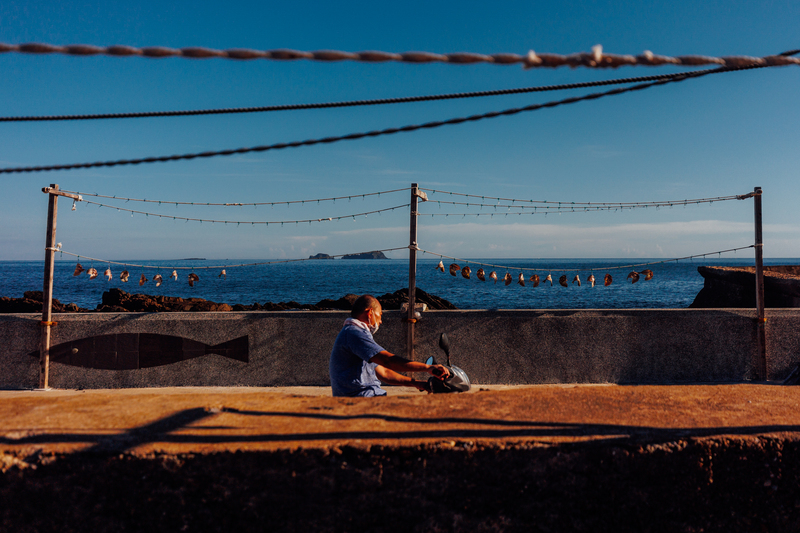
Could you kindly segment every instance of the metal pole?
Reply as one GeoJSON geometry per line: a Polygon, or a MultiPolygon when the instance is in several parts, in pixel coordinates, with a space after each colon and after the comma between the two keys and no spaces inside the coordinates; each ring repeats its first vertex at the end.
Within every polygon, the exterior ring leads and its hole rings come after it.
{"type": "Polygon", "coordinates": [[[50,191],[58,191],[59,187],[57,184],[51,184],[50,190],[43,188],[43,192],[49,193],[45,262],[44,268],[43,299],[40,346],[40,365],[39,388],[44,389],[49,388],[48,382],[49,378],[49,357],[52,310],[55,242],[56,238],[57,204],[58,195],[50,191]]]}
{"type": "Polygon", "coordinates": [[[411,183],[410,217],[409,269],[408,305],[407,324],[407,333],[406,358],[414,361],[415,323],[416,323],[415,310],[416,270],[417,235],[418,197],[417,183],[411,183]]]}
{"type": "Polygon", "coordinates": [[[757,360],[759,379],[764,381],[768,380],[766,344],[766,323],[764,293],[763,262],[762,219],[762,208],[761,203],[762,189],[759,187],[754,187],[755,246],[756,307],[757,317],[757,360]]]}

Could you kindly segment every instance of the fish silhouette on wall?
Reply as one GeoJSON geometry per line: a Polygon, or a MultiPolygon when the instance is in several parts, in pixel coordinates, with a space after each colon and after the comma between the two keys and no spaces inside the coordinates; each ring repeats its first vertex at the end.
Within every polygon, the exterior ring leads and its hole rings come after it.
{"type": "MultiPolygon", "coordinates": [[[[106,370],[134,370],[171,364],[213,354],[249,364],[249,341],[247,335],[213,346],[182,337],[145,333],[122,333],[84,338],[59,344],[50,348],[50,360],[67,365],[106,370]]],[[[28,354],[39,358],[39,350],[28,354]]]]}

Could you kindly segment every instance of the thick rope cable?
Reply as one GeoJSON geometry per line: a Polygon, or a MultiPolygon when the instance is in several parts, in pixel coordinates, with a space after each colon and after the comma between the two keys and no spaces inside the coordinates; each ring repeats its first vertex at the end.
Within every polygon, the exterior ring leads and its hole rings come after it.
{"type": "Polygon", "coordinates": [[[583,52],[566,55],[530,51],[524,55],[512,53],[487,54],[471,53],[454,53],[442,54],[427,52],[396,53],[377,51],[350,52],[333,50],[301,51],[286,49],[269,50],[235,49],[218,50],[201,47],[190,47],[177,49],[164,47],[147,47],[139,48],[121,45],[105,47],[78,44],[61,46],[41,43],[9,44],[0,43],[0,53],[15,52],[29,54],[60,54],[76,56],[86,56],[103,55],[120,57],[137,56],[152,58],[178,57],[195,59],[214,58],[245,60],[259,59],[272,60],[310,60],[327,62],[350,61],[371,63],[386,62],[467,64],[484,63],[500,65],[520,64],[526,68],[558,67],[615,68],[623,66],[646,66],[679,65],[685,66],[714,65],[737,67],[749,64],[777,65],[800,64],[800,62],[782,55],[761,57],[738,56],[712,57],[700,55],[665,56],[646,51],[639,55],[604,54],[600,45],[594,46],[591,52],[583,52]]]}
{"type": "MultiPolygon", "coordinates": [[[[140,112],[100,114],[0,117],[0,122],[57,121],[166,117],[268,112],[280,111],[336,108],[396,104],[484,97],[510,95],[575,89],[662,80],[680,76],[680,73],[651,76],[645,76],[589,82],[499,90],[407,97],[308,104],[280,105],[255,107],[153,112],[140,112]]],[[[705,71],[692,71],[696,73],[705,71]]],[[[708,69],[709,72],[716,69],[708,69]]]]}
{"type": "Polygon", "coordinates": [[[498,265],[463,259],[421,249],[417,250],[425,254],[430,254],[441,258],[445,258],[465,264],[476,265],[483,267],[489,267],[503,270],[512,271],[543,272],[543,271],[572,272],[582,271],[587,272],[639,268],[639,267],[656,265],[686,260],[713,255],[720,255],[723,253],[728,253],[751,248],[755,248],[755,244],[747,246],[699,254],[678,258],[674,258],[650,262],[618,266],[600,266],[580,267],[558,268],[548,268],[544,267],[540,268],[498,265]]]}
{"type": "Polygon", "coordinates": [[[371,196],[377,196],[410,190],[410,186],[404,188],[353,195],[336,197],[276,202],[252,202],[248,203],[234,202],[217,203],[205,202],[189,202],[165,200],[157,200],[139,199],[108,195],[103,195],[96,193],[85,193],[61,189],[61,192],[69,193],[84,196],[88,196],[126,201],[153,203],[168,205],[215,206],[235,207],[250,206],[269,206],[299,204],[318,204],[322,202],[341,200],[364,199],[371,196]]]}
{"type": "Polygon", "coordinates": [[[14,167],[0,168],[0,173],[38,172],[87,168],[108,167],[149,163],[188,160],[275,150],[321,144],[329,144],[341,141],[360,139],[435,128],[489,119],[564,105],[642,90],[652,87],[699,77],[713,73],[760,68],[765,67],[761,65],[750,65],[732,69],[725,67],[697,73],[683,73],[673,78],[646,83],[599,93],[593,93],[578,97],[573,97],[561,100],[475,115],[415,125],[316,139],[244,148],[177,155],[99,162],[29,167],[14,167]]]}
{"type": "MultiPolygon", "coordinates": [[[[163,266],[136,264],[106,260],[68,252],[58,248],[45,248],[48,250],[68,255],[85,260],[134,268],[161,269],[167,270],[171,269],[176,270],[197,270],[220,269],[236,268],[288,263],[310,261],[318,261],[319,259],[308,258],[279,260],[239,264],[207,266],[163,266]]],[[[337,258],[349,255],[357,255],[366,253],[396,251],[397,250],[407,250],[408,246],[377,250],[371,250],[368,252],[358,252],[354,254],[342,254],[328,256],[332,258],[337,258]]]]}
{"type": "Polygon", "coordinates": [[[403,204],[387,208],[365,212],[333,217],[298,220],[272,221],[241,221],[221,220],[194,218],[176,216],[135,210],[125,208],[86,200],[81,200],[90,205],[95,205],[101,208],[107,208],[134,214],[177,220],[205,223],[211,223],[243,225],[279,225],[294,224],[296,225],[308,223],[308,224],[335,221],[346,219],[356,219],[356,217],[366,217],[371,214],[380,214],[380,213],[408,207],[411,204],[403,204]]]}

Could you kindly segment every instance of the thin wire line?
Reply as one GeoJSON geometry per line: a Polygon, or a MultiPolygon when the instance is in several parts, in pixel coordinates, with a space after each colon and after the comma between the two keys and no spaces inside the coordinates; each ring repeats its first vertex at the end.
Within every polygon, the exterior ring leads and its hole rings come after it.
{"type": "MultiPolygon", "coordinates": [[[[69,255],[81,259],[103,263],[138,268],[185,270],[194,270],[223,269],[266,265],[319,260],[310,258],[280,260],[240,264],[209,266],[191,266],[187,267],[177,266],[160,266],[136,264],[106,260],[68,252],[60,249],[52,249],[56,252],[69,255]]],[[[368,252],[359,252],[355,254],[347,254],[331,255],[332,258],[343,257],[347,255],[357,255],[362,253],[383,252],[402,250],[407,250],[408,246],[377,250],[372,250],[368,252]]]]}
{"type": "Polygon", "coordinates": [[[506,116],[590,100],[642,90],[650,87],[682,81],[714,73],[763,68],[769,65],[753,65],[745,67],[713,69],[707,72],[685,73],[674,78],[616,89],[610,91],[569,98],[561,100],[475,115],[415,125],[338,136],[237,149],[145,158],[99,162],[31,167],[14,167],[0,168],[0,173],[36,172],[85,168],[108,167],[146,163],[164,162],[259,152],[304,146],[333,143],[346,140],[352,140],[441,127],[447,125],[453,125],[506,116]]]}
{"type": "Polygon", "coordinates": [[[236,206],[259,206],[268,205],[268,206],[311,203],[315,203],[340,200],[348,200],[356,198],[361,198],[410,190],[410,186],[405,188],[354,195],[337,197],[303,200],[299,200],[276,202],[265,202],[243,203],[238,202],[218,203],[194,202],[171,201],[165,200],[155,200],[128,198],[116,196],[103,195],[95,193],[83,193],[74,191],[62,190],[60,191],[79,195],[128,201],[154,203],[172,205],[213,206],[223,206],[227,207],[236,206]]]}
{"type": "MultiPolygon", "coordinates": [[[[434,95],[347,101],[324,103],[280,105],[237,108],[231,108],[154,112],[137,112],[75,115],[24,116],[0,117],[0,122],[60,121],[162,117],[190,116],[251,113],[352,107],[397,104],[496,96],[567,90],[669,79],[683,74],[674,73],[651,76],[645,76],[589,82],[498,90],[480,91],[434,95]]],[[[690,71],[694,73],[701,72],[710,72],[716,69],[707,69],[707,71],[690,71]]]]}
{"type": "Polygon", "coordinates": [[[423,253],[445,258],[464,263],[501,269],[519,271],[528,271],[532,272],[539,271],[569,271],[567,272],[577,271],[613,270],[635,268],[660,264],[718,254],[733,252],[750,248],[755,248],[755,245],[748,246],[694,255],[651,262],[619,266],[613,266],[603,267],[593,266],[589,268],[538,268],[498,265],[463,259],[421,249],[419,251],[423,253]]]}
{"type": "Polygon", "coordinates": [[[243,225],[264,225],[312,223],[317,222],[327,222],[364,216],[398,209],[407,207],[411,204],[403,204],[393,207],[342,216],[300,220],[278,221],[237,221],[206,219],[192,218],[139,211],[100,203],[87,200],[82,200],[88,204],[131,213],[170,219],[187,221],[243,225]]]}
{"type": "MultiPolygon", "coordinates": [[[[568,208],[572,206],[588,206],[633,207],[645,207],[652,206],[659,207],[700,203],[711,203],[719,201],[741,200],[752,197],[751,193],[743,195],[734,195],[706,198],[665,201],[637,202],[573,202],[538,200],[494,197],[421,188],[420,190],[436,193],[509,202],[526,204],[557,204],[559,208],[568,208]]],[[[435,203],[474,206],[492,206],[496,204],[479,204],[429,199],[429,203],[435,203]]],[[[500,207],[531,208],[523,205],[497,205],[500,207]]],[[[537,209],[544,209],[544,207],[537,207],[537,209]]]]}

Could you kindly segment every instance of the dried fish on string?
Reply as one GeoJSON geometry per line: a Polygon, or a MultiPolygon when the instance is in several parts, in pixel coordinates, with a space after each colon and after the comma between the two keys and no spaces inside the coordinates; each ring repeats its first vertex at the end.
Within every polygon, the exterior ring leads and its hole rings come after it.
{"type": "Polygon", "coordinates": [[[549,281],[552,287],[553,285],[553,280],[551,274],[548,274],[545,279],[545,282],[549,281]]]}
{"type": "Polygon", "coordinates": [[[490,278],[494,280],[495,283],[497,283],[498,279],[497,275],[495,271],[492,271],[489,276],[490,278]]]}
{"type": "Polygon", "coordinates": [[[645,276],[645,281],[648,281],[652,279],[654,275],[653,271],[649,269],[646,269],[642,271],[641,270],[640,274],[645,276]]]}
{"type": "Polygon", "coordinates": [[[104,275],[107,279],[107,281],[111,281],[113,277],[112,273],[110,268],[108,268],[104,271],[104,275]]]}
{"type": "Polygon", "coordinates": [[[163,280],[161,275],[160,274],[156,274],[153,278],[154,283],[155,281],[156,287],[158,287],[162,284],[163,280]]]}
{"type": "Polygon", "coordinates": [[[566,274],[559,277],[559,284],[564,287],[568,287],[567,278],[566,274]]]}
{"type": "Polygon", "coordinates": [[[593,287],[595,286],[595,278],[593,274],[590,274],[587,280],[590,284],[592,288],[593,287]]]}
{"type": "Polygon", "coordinates": [[[534,275],[530,277],[530,281],[533,283],[533,287],[538,287],[538,286],[540,282],[540,278],[538,275],[534,274],[534,275]]]}
{"type": "Polygon", "coordinates": [[[521,273],[520,272],[518,279],[518,283],[522,286],[524,287],[525,285],[525,279],[523,274],[521,273]]]}
{"type": "Polygon", "coordinates": [[[469,266],[465,266],[461,271],[463,277],[467,279],[470,279],[470,276],[471,270],[469,266]]]}
{"type": "Polygon", "coordinates": [[[199,279],[200,279],[198,275],[194,273],[191,273],[188,275],[188,279],[190,287],[193,287],[195,282],[199,281],[199,279]]]}
{"type": "Polygon", "coordinates": [[[452,276],[456,276],[457,274],[460,270],[460,265],[454,263],[450,265],[449,270],[449,271],[452,276]]]}
{"type": "Polygon", "coordinates": [[[513,280],[511,275],[507,272],[504,277],[503,279],[506,286],[507,286],[512,283],[513,280]]]}
{"type": "Polygon", "coordinates": [[[611,275],[610,274],[606,274],[604,277],[604,286],[608,286],[613,283],[612,282],[613,280],[611,275]]]}
{"type": "Polygon", "coordinates": [[[576,274],[572,281],[573,284],[577,282],[577,283],[580,288],[581,284],[581,281],[578,274],[576,274]]]}
{"type": "Polygon", "coordinates": [[[176,270],[173,270],[171,274],[171,276],[176,282],[178,279],[178,275],[176,270]]]}
{"type": "Polygon", "coordinates": [[[139,286],[141,286],[145,284],[148,281],[145,275],[143,274],[141,274],[139,281],[139,286]]]}
{"type": "Polygon", "coordinates": [[[222,269],[221,272],[218,277],[221,278],[226,279],[226,270],[224,269],[222,269]]]}
{"type": "Polygon", "coordinates": [[[87,272],[90,280],[97,278],[98,274],[98,272],[95,268],[91,267],[87,272]]]}
{"type": "Polygon", "coordinates": [[[486,281],[484,269],[480,268],[477,272],[476,274],[477,278],[481,281],[486,281]]]}
{"type": "Polygon", "coordinates": [[[127,270],[124,270],[120,275],[120,281],[128,283],[129,273],[127,270]]]}
{"type": "Polygon", "coordinates": [[[445,270],[443,262],[441,259],[436,268],[436,269],[442,272],[446,271],[445,270]]]}
{"type": "Polygon", "coordinates": [[[80,263],[77,263],[76,266],[73,276],[77,276],[81,274],[84,270],[84,269],[80,263]]]}
{"type": "Polygon", "coordinates": [[[639,279],[639,275],[637,272],[633,271],[628,274],[628,275],[626,279],[631,279],[631,284],[636,283],[639,279]]]}

